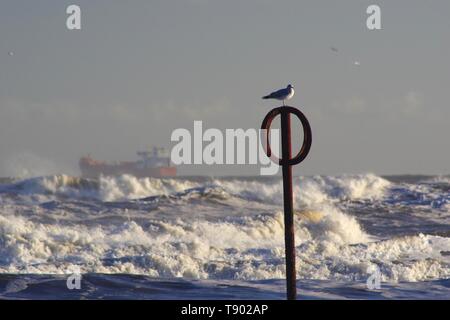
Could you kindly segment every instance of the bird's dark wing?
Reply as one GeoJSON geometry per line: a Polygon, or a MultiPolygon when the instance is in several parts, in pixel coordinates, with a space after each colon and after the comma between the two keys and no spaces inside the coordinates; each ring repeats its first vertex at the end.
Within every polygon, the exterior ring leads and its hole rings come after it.
{"type": "Polygon", "coordinates": [[[288,95],[289,92],[288,89],[284,88],[273,92],[268,95],[264,96],[263,99],[275,99],[288,95]]]}
{"type": "Polygon", "coordinates": [[[287,89],[282,89],[275,91],[270,94],[270,97],[275,98],[286,95],[288,94],[287,89]]]}

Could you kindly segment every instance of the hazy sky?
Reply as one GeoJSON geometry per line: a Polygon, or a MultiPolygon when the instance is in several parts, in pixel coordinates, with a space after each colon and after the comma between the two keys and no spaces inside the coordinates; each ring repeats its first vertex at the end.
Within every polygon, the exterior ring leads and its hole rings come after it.
{"type": "MultiPolygon", "coordinates": [[[[202,0],[118,1],[7,0],[0,2],[0,176],[17,175],[27,170],[31,174],[46,174],[59,172],[78,173],[77,163],[80,156],[89,153],[96,158],[108,160],[133,160],[136,151],[153,145],[171,146],[170,135],[174,128],[193,128],[193,120],[203,120],[205,128],[258,128],[266,113],[280,104],[260,99],[262,95],[291,83],[295,86],[296,94],[289,104],[301,108],[310,120],[313,130],[313,145],[309,158],[296,169],[297,174],[329,174],[371,172],[382,174],[421,173],[450,173],[450,1],[381,0],[361,1],[202,0]],[[77,3],[82,9],[82,31],[66,30],[66,6],[77,3]],[[369,31],[366,27],[366,8],[371,4],[379,4],[382,10],[382,31],[369,31]],[[338,48],[339,52],[330,51],[331,46],[338,48]]],[[[181,167],[183,174],[258,174],[258,167],[181,167]]]]}

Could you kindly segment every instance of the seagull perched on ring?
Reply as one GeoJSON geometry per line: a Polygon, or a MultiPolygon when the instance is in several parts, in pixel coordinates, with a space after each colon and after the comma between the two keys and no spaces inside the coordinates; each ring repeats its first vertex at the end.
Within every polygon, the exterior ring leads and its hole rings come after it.
{"type": "Polygon", "coordinates": [[[283,107],[285,104],[285,100],[288,100],[292,98],[293,97],[295,92],[293,87],[290,83],[286,88],[275,91],[261,98],[264,99],[274,99],[283,101],[283,107]]]}

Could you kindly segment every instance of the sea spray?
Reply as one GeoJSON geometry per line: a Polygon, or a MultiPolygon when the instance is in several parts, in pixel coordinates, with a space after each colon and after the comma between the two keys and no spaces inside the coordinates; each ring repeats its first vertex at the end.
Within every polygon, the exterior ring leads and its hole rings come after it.
{"type": "MultiPolygon", "coordinates": [[[[0,187],[0,272],[7,273],[48,274],[64,274],[73,267],[79,267],[82,273],[122,273],[141,274],[153,277],[230,280],[284,279],[283,215],[280,211],[281,182],[279,178],[211,178],[139,179],[129,176],[105,177],[95,180],[59,175],[4,182],[0,187]]],[[[447,201],[446,186],[429,180],[417,183],[393,182],[371,174],[363,175],[296,177],[293,185],[300,185],[296,202],[295,227],[296,233],[297,275],[299,279],[366,281],[369,267],[379,267],[383,281],[419,281],[449,278],[450,274],[448,227],[447,221],[450,215],[445,205],[432,206],[433,198],[447,201]]]]}

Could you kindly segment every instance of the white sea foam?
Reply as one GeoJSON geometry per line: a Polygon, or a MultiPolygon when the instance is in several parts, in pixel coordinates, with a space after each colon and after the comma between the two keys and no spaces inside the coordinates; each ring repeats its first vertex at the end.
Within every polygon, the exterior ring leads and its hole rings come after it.
{"type": "MultiPolygon", "coordinates": [[[[132,273],[163,277],[174,277],[230,279],[267,279],[284,277],[283,215],[279,212],[274,215],[264,215],[229,221],[193,221],[178,219],[174,221],[154,221],[144,226],[132,221],[125,222],[115,225],[84,226],[80,225],[66,225],[35,222],[13,215],[0,215],[0,272],[21,273],[66,273],[73,266],[80,265],[82,272],[121,273],[132,273]]],[[[304,214],[298,214],[296,221],[296,234],[298,262],[298,276],[302,278],[319,279],[365,279],[368,266],[375,264],[381,268],[384,281],[415,281],[450,277],[450,266],[441,255],[441,251],[450,249],[450,239],[434,236],[418,235],[368,243],[369,237],[361,228],[355,219],[332,208],[320,213],[320,219],[306,219],[304,214]]]]}
{"type": "MultiPolygon", "coordinates": [[[[10,191],[16,193],[28,195],[41,194],[51,196],[60,196],[90,198],[106,201],[121,201],[144,198],[154,196],[166,196],[187,191],[194,188],[219,188],[231,195],[248,199],[275,203],[279,204],[282,200],[282,185],[279,180],[261,181],[262,180],[216,179],[209,181],[196,181],[185,179],[170,179],[138,178],[127,175],[116,177],[102,177],[97,181],[62,175],[32,178],[17,182],[11,185],[1,186],[0,191],[6,192],[10,191]]],[[[372,199],[382,197],[389,184],[386,180],[372,174],[362,175],[331,177],[324,177],[320,176],[295,178],[294,183],[294,192],[299,206],[305,206],[309,207],[338,199],[372,199]]]]}
{"type": "Polygon", "coordinates": [[[113,201],[134,199],[138,199],[153,196],[169,195],[180,192],[199,186],[200,184],[186,180],[170,179],[138,178],[128,175],[124,175],[119,177],[101,177],[100,179],[99,196],[101,200],[108,201],[113,201]]]}
{"type": "MultiPolygon", "coordinates": [[[[138,179],[130,176],[102,177],[98,181],[61,175],[28,179],[0,186],[0,273],[68,273],[72,267],[79,266],[83,272],[143,274],[158,277],[185,277],[197,279],[271,279],[284,277],[284,241],[281,180],[272,179],[138,179]],[[152,200],[129,201],[154,197],[162,200],[154,206],[152,200]]],[[[383,281],[418,281],[450,278],[450,239],[445,237],[445,228],[441,228],[445,205],[427,208],[427,212],[433,211],[439,232],[443,230],[443,237],[419,234],[398,237],[388,230],[382,233],[390,236],[377,238],[367,233],[355,217],[344,211],[347,203],[357,204],[356,208],[364,208],[374,201],[396,201],[398,195],[390,195],[391,183],[382,178],[370,174],[332,177],[317,176],[294,178],[297,209],[295,223],[299,278],[318,279],[366,280],[368,267],[379,266],[383,281]]],[[[370,221],[385,223],[391,217],[387,214],[370,221]]],[[[429,192],[412,187],[407,188],[413,192],[429,192]]],[[[396,187],[402,199],[403,189],[396,187]]],[[[396,229],[403,220],[396,219],[396,229]]],[[[419,199],[420,208],[426,203],[419,199]]],[[[445,200],[446,194],[441,194],[439,198],[445,200]]],[[[408,210],[416,208],[413,204],[408,210]]]]}

